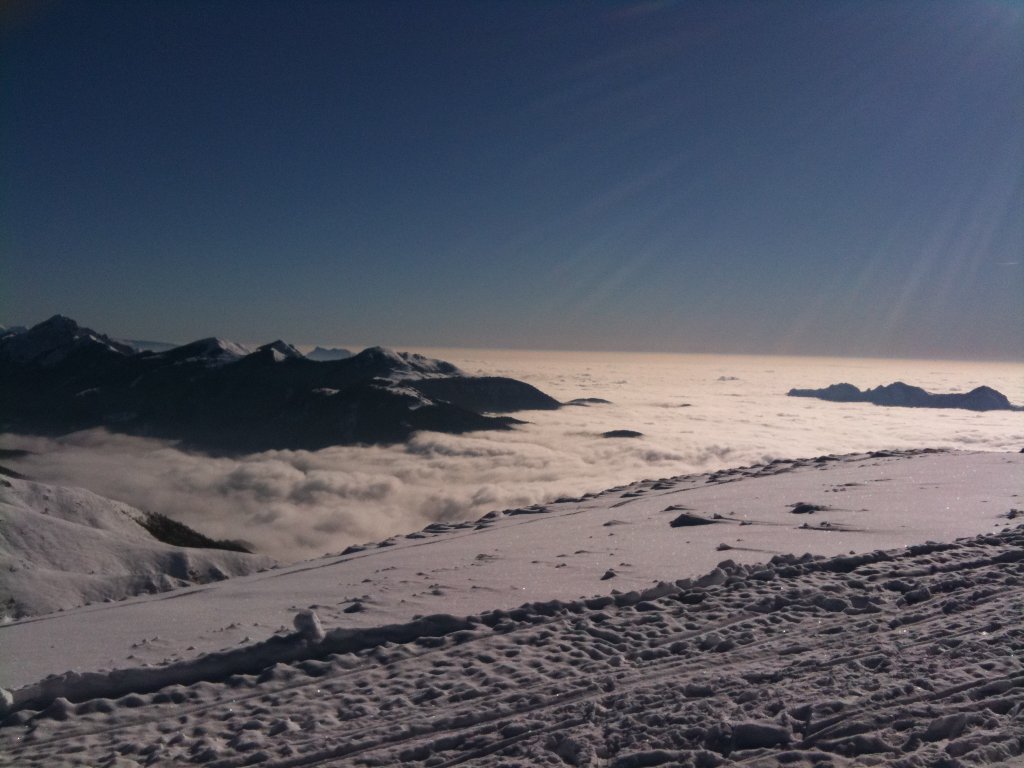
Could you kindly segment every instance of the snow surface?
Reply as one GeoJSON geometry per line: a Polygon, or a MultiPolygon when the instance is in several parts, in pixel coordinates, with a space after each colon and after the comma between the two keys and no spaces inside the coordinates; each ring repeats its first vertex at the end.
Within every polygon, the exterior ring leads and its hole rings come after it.
{"type": "Polygon", "coordinates": [[[10,621],[13,616],[29,616],[61,611],[93,602],[108,602],[144,592],[161,592],[183,586],[252,573],[273,564],[269,557],[219,550],[176,547],[158,541],[139,523],[145,516],[140,510],[79,488],[68,488],[10,478],[0,479],[0,621],[10,621]]]}
{"type": "Polygon", "coordinates": [[[1017,526],[1024,469],[1023,454],[907,451],[781,461],[700,475],[649,480],[577,499],[489,514],[476,523],[444,524],[335,556],[199,587],[82,608],[0,626],[8,716],[0,729],[0,760],[18,766],[198,764],[217,765],[611,765],[1020,765],[1024,722],[1024,530],[1017,526]]]}

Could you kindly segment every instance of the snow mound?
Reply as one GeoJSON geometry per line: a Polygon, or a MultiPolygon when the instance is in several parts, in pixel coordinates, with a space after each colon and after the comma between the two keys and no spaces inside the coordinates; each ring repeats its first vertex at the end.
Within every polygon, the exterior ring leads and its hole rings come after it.
{"type": "Polygon", "coordinates": [[[83,489],[62,487],[9,478],[0,480],[0,609],[8,619],[49,613],[91,603],[118,600],[135,594],[156,592],[247,574],[272,565],[270,558],[231,551],[171,546],[155,539],[145,527],[151,516],[133,507],[97,495],[83,489]]]}

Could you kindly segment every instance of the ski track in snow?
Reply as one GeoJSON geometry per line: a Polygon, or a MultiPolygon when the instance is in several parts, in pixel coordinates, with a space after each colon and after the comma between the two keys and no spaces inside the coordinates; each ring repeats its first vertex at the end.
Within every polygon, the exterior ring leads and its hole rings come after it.
{"type": "MultiPolygon", "coordinates": [[[[463,618],[442,615],[388,625],[300,631],[169,665],[53,677],[14,691],[14,710],[0,725],[0,764],[13,766],[197,764],[211,766],[419,765],[582,766],[912,766],[1023,765],[1024,755],[1024,525],[999,532],[890,550],[830,557],[786,554],[759,562],[727,560],[704,576],[580,600],[549,600],[463,618]]],[[[623,516],[657,486],[649,482],[610,493],[623,516]]],[[[535,510],[505,520],[542,520],[549,516],[535,510]]],[[[613,530],[630,523],[605,515],[613,530]]],[[[734,472],[710,476],[729,484],[734,472]]]]}
{"type": "Polygon", "coordinates": [[[156,693],[71,703],[59,698],[40,712],[23,710],[8,718],[0,734],[9,765],[152,765],[179,763],[230,766],[392,765],[719,765],[873,765],[926,765],[1010,761],[1021,755],[1024,719],[1024,627],[1024,527],[948,545],[923,545],[902,553],[879,553],[830,559],[784,556],[767,565],[721,567],[704,587],[662,586],[662,597],[632,594],[580,602],[539,604],[452,622],[453,630],[437,635],[440,622],[427,622],[410,642],[378,644],[355,652],[323,653],[320,643],[306,643],[303,658],[221,681],[168,686],[156,693]]]}

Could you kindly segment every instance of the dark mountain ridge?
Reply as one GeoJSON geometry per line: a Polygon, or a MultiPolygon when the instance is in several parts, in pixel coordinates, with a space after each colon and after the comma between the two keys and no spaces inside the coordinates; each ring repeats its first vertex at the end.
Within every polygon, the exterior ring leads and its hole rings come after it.
{"type": "Polygon", "coordinates": [[[327,446],[403,442],[419,429],[455,433],[492,429],[508,429],[519,421],[510,417],[487,414],[560,407],[557,401],[528,384],[513,379],[468,376],[450,363],[373,346],[345,360],[311,361],[286,342],[276,341],[252,351],[218,339],[204,339],[162,352],[138,351],[58,315],[24,332],[0,339],[0,429],[21,433],[57,435],[102,426],[111,431],[180,441],[184,446],[210,453],[242,453],[276,449],[319,449],[327,446]]]}
{"type": "Polygon", "coordinates": [[[797,397],[811,397],[836,402],[866,402],[882,406],[929,408],[952,408],[979,411],[1001,410],[1022,411],[1024,407],[1011,404],[1005,395],[987,386],[980,386],[966,393],[951,393],[935,394],[918,387],[898,381],[891,384],[862,391],[855,386],[847,383],[834,384],[822,389],[791,389],[787,395],[797,397]]]}

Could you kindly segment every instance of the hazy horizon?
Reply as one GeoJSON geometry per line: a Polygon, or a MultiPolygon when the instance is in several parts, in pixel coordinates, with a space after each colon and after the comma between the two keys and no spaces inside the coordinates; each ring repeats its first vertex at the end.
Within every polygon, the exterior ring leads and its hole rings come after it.
{"type": "MultiPolygon", "coordinates": [[[[70,317],[81,326],[104,334],[114,339],[181,346],[205,338],[216,337],[253,349],[279,339],[294,346],[306,355],[316,347],[346,349],[354,353],[373,347],[382,346],[402,352],[410,352],[444,360],[470,353],[507,354],[516,355],[535,353],[557,355],[572,355],[655,356],[703,357],[714,356],[747,357],[804,358],[822,360],[904,361],[910,363],[920,362],[985,363],[1005,364],[1024,363],[1023,356],[1009,356],[1001,358],[955,357],[918,357],[805,352],[801,353],[726,352],[709,349],[684,351],[642,349],[527,347],[450,346],[437,344],[409,344],[401,343],[385,344],[378,341],[362,342],[321,340],[297,342],[292,339],[273,336],[262,339],[233,338],[210,333],[182,340],[169,340],[165,338],[147,338],[129,333],[113,333],[81,321],[76,317],[70,317]]],[[[16,322],[0,323],[0,327],[30,327],[49,318],[42,318],[32,323],[16,322]]]]}

